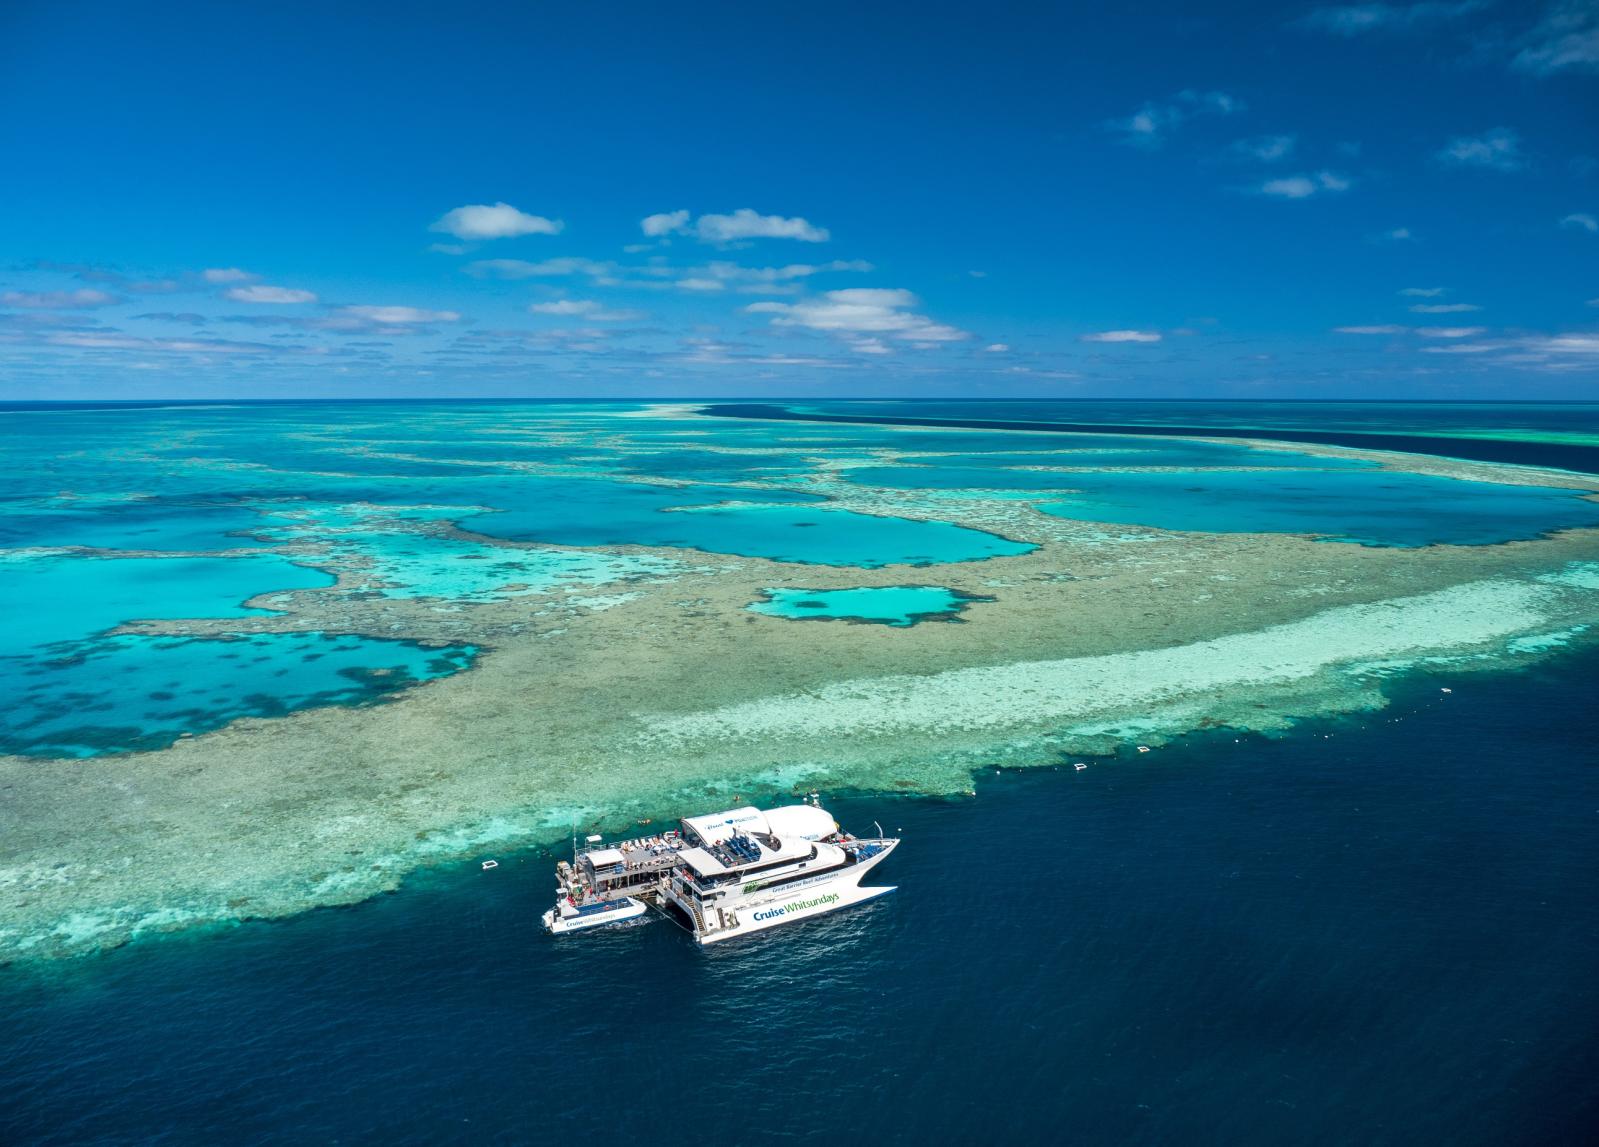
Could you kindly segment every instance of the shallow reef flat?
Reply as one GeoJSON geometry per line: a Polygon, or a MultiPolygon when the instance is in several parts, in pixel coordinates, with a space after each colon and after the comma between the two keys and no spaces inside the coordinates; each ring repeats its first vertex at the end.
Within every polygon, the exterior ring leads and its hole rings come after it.
{"type": "MultiPolygon", "coordinates": [[[[1599,530],[1549,523],[1497,545],[1365,545],[1281,532],[1187,531],[1068,519],[1040,508],[1054,489],[901,490],[849,482],[855,464],[912,466],[932,438],[969,457],[964,431],[917,431],[912,451],[892,427],[799,446],[796,424],[721,424],[683,409],[483,415],[447,421],[473,445],[517,427],[549,444],[571,437],[618,456],[682,448],[752,455],[748,473],[690,461],[759,506],[773,488],[805,497],[784,512],[843,512],[884,524],[930,522],[1005,543],[920,564],[827,561],[826,540],[809,562],[740,554],[736,523],[716,550],[633,544],[577,546],[486,537],[468,528],[507,506],[482,502],[296,503],[286,512],[282,482],[265,483],[259,504],[271,553],[221,557],[79,556],[96,567],[166,561],[278,563],[250,598],[222,579],[208,611],[138,613],[123,605],[96,616],[122,623],[100,638],[196,643],[322,642],[326,633],[412,644],[395,669],[404,688],[358,698],[314,696],[311,704],[232,718],[162,748],[66,760],[0,756],[0,960],[82,954],[148,934],[352,902],[395,887],[418,866],[565,838],[573,825],[611,829],[732,799],[821,786],[960,795],[983,764],[1041,765],[1161,743],[1194,728],[1282,729],[1300,717],[1381,707],[1383,680],[1417,664],[1494,668],[1552,655],[1599,624],[1599,530]],[[776,587],[798,587],[824,601],[877,588],[917,615],[891,591],[936,587],[940,604],[975,602],[955,624],[802,624],[749,609],[776,587]],[[761,451],[798,452],[809,461],[803,479],[769,477],[761,451]]],[[[1599,479],[1371,453],[1360,460],[1398,475],[1426,472],[1468,499],[1477,483],[1546,488],[1577,502],[1599,479]]],[[[688,486],[642,495],[652,514],[701,516],[688,486]]],[[[321,683],[365,664],[351,646],[321,683]]],[[[1034,456],[1062,436],[1014,434],[1034,456]]],[[[760,543],[770,552],[803,559],[806,547],[760,543]]],[[[387,432],[418,438],[424,419],[387,432]]],[[[244,658],[252,678],[274,666],[244,658]]]]}

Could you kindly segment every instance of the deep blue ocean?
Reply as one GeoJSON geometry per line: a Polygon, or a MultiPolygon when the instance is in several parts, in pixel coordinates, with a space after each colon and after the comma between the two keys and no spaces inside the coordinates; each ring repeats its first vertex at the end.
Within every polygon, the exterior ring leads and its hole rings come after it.
{"type": "MultiPolygon", "coordinates": [[[[977,776],[975,800],[826,793],[826,804],[847,828],[869,831],[875,819],[905,842],[878,873],[899,890],[861,909],[703,950],[662,920],[554,940],[537,923],[551,896],[552,853],[501,854],[495,871],[458,863],[421,872],[398,892],[353,907],[141,941],[99,956],[0,969],[0,1144],[503,1143],[702,1141],[709,1143],[1504,1144],[1584,1144],[1599,1121],[1599,740],[1593,731],[1599,651],[1585,646],[1513,674],[1414,675],[1388,683],[1388,710],[1304,725],[1280,739],[1207,732],[1147,755],[977,776]]],[[[1510,446],[1528,455],[1566,443],[1555,465],[1581,463],[1597,408],[1529,413],[1510,446]]],[[[181,532],[156,513],[125,528],[181,532]]],[[[1384,428],[1414,431],[1427,420],[1408,411],[1384,428]]],[[[1474,409],[1461,425],[1493,423],[1495,413],[1474,409]]],[[[857,535],[840,526],[830,544],[856,546],[857,535]]],[[[327,478],[343,497],[359,478],[327,478]]],[[[210,529],[234,528],[226,505],[210,529]]],[[[218,578],[218,600],[240,596],[218,578]]]]}
{"type": "Polygon", "coordinates": [[[551,857],[509,857],[492,873],[466,865],[429,872],[398,893],[351,908],[149,943],[6,978],[0,1022],[0,1141],[7,1143],[543,1143],[697,1138],[712,1143],[934,1142],[1578,1144],[1599,1124],[1599,750],[1591,725],[1599,655],[1589,651],[1520,674],[1409,679],[1384,713],[1306,726],[1284,739],[1199,735],[1172,749],[1090,767],[980,776],[976,800],[836,797],[828,803],[847,825],[901,830],[906,841],[881,873],[900,890],[858,911],[703,951],[662,920],[558,941],[541,933],[551,857]]]}

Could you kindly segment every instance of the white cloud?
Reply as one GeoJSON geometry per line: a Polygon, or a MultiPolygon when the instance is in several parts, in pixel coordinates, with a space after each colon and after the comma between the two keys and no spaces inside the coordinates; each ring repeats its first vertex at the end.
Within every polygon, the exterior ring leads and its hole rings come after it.
{"type": "Polygon", "coordinates": [[[427,248],[429,252],[455,256],[467,254],[468,249],[464,244],[440,243],[431,243],[427,248]]]}
{"type": "Polygon", "coordinates": [[[1511,63],[1514,68],[1538,75],[1547,75],[1566,70],[1580,71],[1599,70],[1599,7],[1590,0],[1568,0],[1554,6],[1543,20],[1522,39],[1523,46],[1511,63]]]}
{"type": "Polygon", "coordinates": [[[1361,335],[1390,335],[1406,333],[1406,327],[1390,324],[1380,324],[1382,325],[1346,326],[1334,328],[1334,333],[1361,335]]]}
{"type": "Polygon", "coordinates": [[[695,268],[694,274],[702,278],[707,277],[726,282],[741,282],[761,284],[785,283],[810,277],[818,274],[836,272],[870,272],[875,269],[872,264],[861,260],[837,260],[824,264],[790,264],[779,267],[746,267],[726,261],[713,261],[703,268],[695,268]]]}
{"type": "Polygon", "coordinates": [[[70,291],[25,292],[13,291],[0,295],[0,304],[29,309],[86,309],[115,304],[120,301],[117,297],[98,289],[82,288],[70,291]]]}
{"type": "Polygon", "coordinates": [[[1520,139],[1516,132],[1507,128],[1495,128],[1479,136],[1462,136],[1453,138],[1436,154],[1439,160],[1449,165],[1477,167],[1507,172],[1517,170],[1525,166],[1525,161],[1520,151],[1520,139]]]}
{"type": "Polygon", "coordinates": [[[1140,147],[1159,147],[1170,134],[1188,121],[1200,115],[1228,115],[1243,111],[1246,106],[1242,100],[1223,92],[1184,90],[1165,103],[1148,102],[1130,116],[1110,121],[1106,126],[1111,130],[1121,133],[1124,142],[1140,147]]]}
{"type": "Polygon", "coordinates": [[[1159,332],[1131,329],[1122,329],[1091,333],[1080,336],[1080,341],[1098,343],[1156,343],[1161,341],[1162,336],[1159,332]]]}
{"type": "Polygon", "coordinates": [[[1296,138],[1292,133],[1239,140],[1232,145],[1231,150],[1234,154],[1263,162],[1275,162],[1286,158],[1295,150],[1296,138]]]}
{"type": "Polygon", "coordinates": [[[1486,328],[1478,326],[1472,327],[1430,327],[1418,328],[1416,333],[1422,337],[1452,339],[1472,337],[1484,333],[1486,328]]]}
{"type": "Polygon", "coordinates": [[[695,221],[694,232],[699,239],[706,242],[721,243],[760,238],[783,238],[809,242],[823,242],[830,238],[829,232],[801,217],[783,217],[775,215],[761,215],[749,208],[741,208],[729,215],[717,214],[702,215],[695,221]]]}
{"type": "Polygon", "coordinates": [[[1011,348],[1008,344],[1002,343],[993,343],[984,348],[986,352],[1000,354],[1009,352],[1011,348]]]}
{"type": "Polygon", "coordinates": [[[773,315],[772,324],[779,327],[800,327],[842,335],[883,335],[924,345],[960,340],[970,336],[965,332],[909,310],[920,302],[914,294],[906,290],[875,288],[851,288],[825,292],[819,298],[790,303],[771,301],[752,304],[745,311],[773,315]]]}
{"type": "Polygon", "coordinates": [[[1441,314],[1474,312],[1483,309],[1479,305],[1464,303],[1446,303],[1442,304],[1415,304],[1409,308],[1413,313],[1424,314],[1441,314]]]}
{"type": "Polygon", "coordinates": [[[1586,213],[1573,213],[1563,218],[1560,222],[1560,227],[1591,232],[1599,232],[1599,220],[1594,215],[1586,213]]]}
{"type": "Polygon", "coordinates": [[[1537,342],[1538,348],[1555,354],[1599,355],[1599,335],[1586,333],[1559,334],[1537,342]]]}
{"type": "Polygon", "coordinates": [[[1324,170],[1311,175],[1298,175],[1267,180],[1259,188],[1260,193],[1280,198],[1303,199],[1322,192],[1343,192],[1351,186],[1352,182],[1349,178],[1339,173],[1324,170]]]}
{"type": "Polygon", "coordinates": [[[704,292],[721,291],[726,288],[726,283],[719,279],[700,277],[690,277],[675,281],[674,285],[680,289],[704,292]]]}
{"type": "Polygon", "coordinates": [[[1402,242],[1414,240],[1414,235],[1409,227],[1398,227],[1379,234],[1374,237],[1379,240],[1393,242],[1402,242]]]}
{"type": "Polygon", "coordinates": [[[560,221],[525,213],[506,203],[501,202],[491,205],[471,205],[459,207],[447,212],[430,226],[430,230],[448,233],[465,240],[484,240],[515,237],[533,234],[559,234],[565,225],[560,221]]]}
{"type": "Polygon", "coordinates": [[[227,268],[212,268],[203,270],[200,275],[207,283],[218,284],[249,282],[255,280],[259,276],[235,267],[227,268]]]}
{"type": "Polygon", "coordinates": [[[582,274],[594,277],[602,277],[612,274],[616,269],[616,264],[575,257],[558,257],[535,262],[512,259],[495,259],[474,261],[463,268],[467,273],[479,278],[520,279],[536,277],[562,277],[582,274]]]}
{"type": "Polygon", "coordinates": [[[268,285],[250,285],[230,289],[224,292],[224,297],[237,302],[264,304],[294,304],[313,303],[317,301],[317,297],[312,291],[268,285]]]}
{"type": "Polygon", "coordinates": [[[551,302],[530,304],[527,309],[529,313],[537,315],[580,316],[591,321],[606,322],[635,320],[644,317],[639,311],[606,309],[601,303],[591,300],[559,300],[551,302]]]}
{"type": "Polygon", "coordinates": [[[684,209],[672,212],[652,214],[641,221],[641,230],[646,236],[659,237],[682,231],[687,226],[692,212],[684,209]]]}
{"type": "Polygon", "coordinates": [[[1398,292],[1401,296],[1427,298],[1437,297],[1446,293],[1447,288],[1439,287],[1422,288],[1418,287],[1407,287],[1398,292]]]}
{"type": "Polygon", "coordinates": [[[1486,6],[1486,0],[1463,0],[1453,3],[1431,1],[1407,5],[1376,3],[1324,7],[1315,10],[1296,22],[1298,26],[1350,37],[1369,32],[1410,30],[1441,23],[1469,14],[1486,6]]]}
{"type": "Polygon", "coordinates": [[[429,310],[407,306],[381,306],[361,305],[341,307],[339,311],[352,317],[380,324],[400,325],[458,321],[461,316],[458,312],[429,310]]]}

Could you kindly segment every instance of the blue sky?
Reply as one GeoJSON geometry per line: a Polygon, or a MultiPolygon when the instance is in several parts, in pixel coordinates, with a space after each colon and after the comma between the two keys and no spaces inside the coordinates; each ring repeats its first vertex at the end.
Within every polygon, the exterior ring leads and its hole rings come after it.
{"type": "Polygon", "coordinates": [[[8,0],[0,15],[0,398],[847,395],[1599,398],[1599,0],[1330,5],[1272,3],[652,5],[626,4],[140,5],[8,0]]]}

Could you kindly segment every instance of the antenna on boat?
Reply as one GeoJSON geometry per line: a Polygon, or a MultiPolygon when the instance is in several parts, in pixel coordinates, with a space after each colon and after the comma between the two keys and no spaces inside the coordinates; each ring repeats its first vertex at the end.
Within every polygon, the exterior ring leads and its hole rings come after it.
{"type": "Polygon", "coordinates": [[[578,858],[577,839],[576,827],[577,823],[577,817],[575,812],[572,818],[572,837],[573,865],[576,866],[578,858]]]}
{"type": "Polygon", "coordinates": [[[879,822],[874,820],[874,826],[877,830],[879,838],[884,838],[884,832],[879,822]]]}

